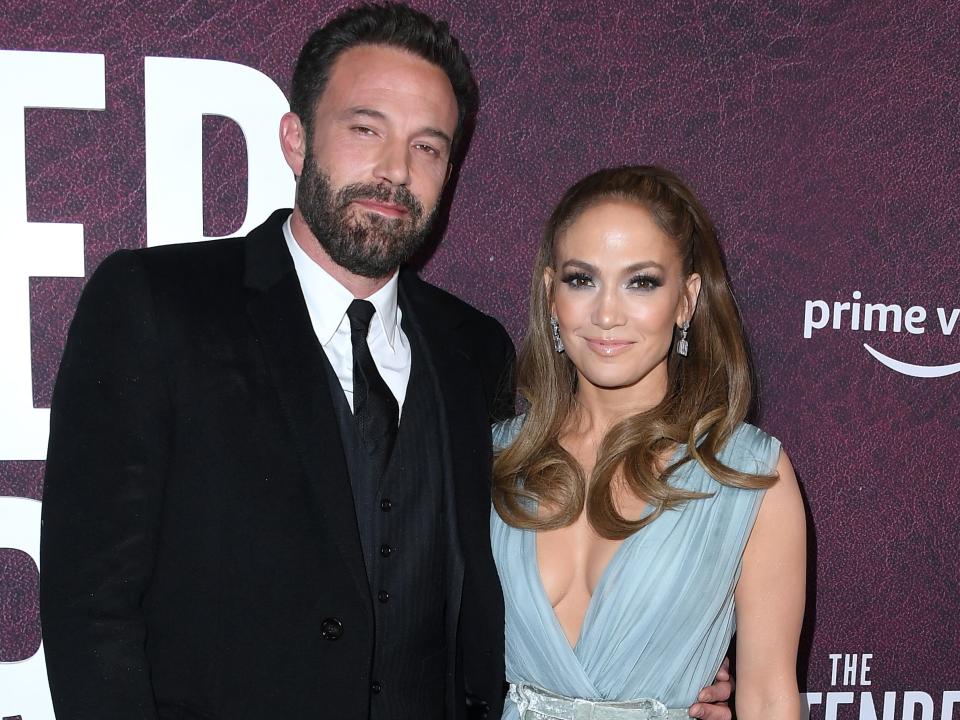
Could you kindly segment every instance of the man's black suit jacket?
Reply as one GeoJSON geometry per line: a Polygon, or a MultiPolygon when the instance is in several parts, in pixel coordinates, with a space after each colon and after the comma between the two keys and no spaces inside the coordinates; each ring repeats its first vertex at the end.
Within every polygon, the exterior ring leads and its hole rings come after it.
{"type": "MultiPolygon", "coordinates": [[[[321,356],[281,227],[287,213],[279,211],[247,237],[116,253],[105,261],[87,284],[71,328],[53,399],[41,538],[41,613],[48,674],[57,716],[66,720],[118,718],[328,718],[365,720],[368,711],[374,616],[346,466],[321,356]]],[[[403,314],[422,334],[440,393],[447,491],[454,507],[450,539],[456,561],[447,596],[449,662],[447,704],[450,718],[463,714],[464,689],[489,705],[491,718],[500,716],[503,675],[503,606],[488,539],[491,451],[488,421],[511,414],[513,346],[498,322],[409,273],[400,272],[399,299],[403,314]]]]}

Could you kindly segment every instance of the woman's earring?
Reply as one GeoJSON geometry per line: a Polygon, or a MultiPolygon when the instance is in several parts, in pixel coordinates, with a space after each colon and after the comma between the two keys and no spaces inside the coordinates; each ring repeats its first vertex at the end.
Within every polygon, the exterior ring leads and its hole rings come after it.
{"type": "Polygon", "coordinates": [[[550,322],[552,330],[555,351],[558,353],[563,353],[565,349],[564,345],[560,336],[559,327],[559,323],[556,317],[551,317],[550,322]]]}
{"type": "Polygon", "coordinates": [[[676,347],[677,353],[681,356],[686,357],[688,356],[689,348],[687,337],[689,326],[689,321],[685,321],[681,327],[681,337],[678,339],[676,347]]]}

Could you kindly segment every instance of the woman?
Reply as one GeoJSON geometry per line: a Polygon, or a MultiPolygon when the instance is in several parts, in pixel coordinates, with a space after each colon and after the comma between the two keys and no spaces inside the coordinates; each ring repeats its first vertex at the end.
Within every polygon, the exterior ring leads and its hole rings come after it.
{"type": "Polygon", "coordinates": [[[565,194],[549,220],[534,272],[527,337],[520,356],[519,383],[529,407],[526,415],[495,427],[494,508],[491,519],[492,544],[506,599],[506,674],[511,687],[503,718],[684,718],[699,689],[713,678],[737,625],[737,720],[796,720],[800,711],[795,666],[804,595],[805,518],[794,473],[777,440],[743,422],[751,402],[749,362],[742,330],[710,220],[695,197],[676,176],[658,167],[604,169],[582,180],[565,194]]]}

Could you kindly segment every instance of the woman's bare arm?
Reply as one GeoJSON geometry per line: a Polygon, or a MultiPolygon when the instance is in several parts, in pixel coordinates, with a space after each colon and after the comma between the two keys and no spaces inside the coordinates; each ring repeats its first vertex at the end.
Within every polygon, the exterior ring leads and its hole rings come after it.
{"type": "Polygon", "coordinates": [[[795,474],[787,455],[781,452],[777,467],[779,481],[765,493],[751,536],[744,552],[742,573],[736,589],[737,651],[737,686],[736,709],[738,720],[797,720],[800,714],[799,695],[796,678],[797,649],[805,602],[806,524],[803,504],[795,474]]]}

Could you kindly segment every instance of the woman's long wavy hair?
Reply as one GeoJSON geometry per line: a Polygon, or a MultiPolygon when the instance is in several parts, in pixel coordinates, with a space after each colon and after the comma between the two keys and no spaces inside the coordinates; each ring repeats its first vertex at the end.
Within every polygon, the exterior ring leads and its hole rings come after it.
{"type": "Polygon", "coordinates": [[[588,520],[596,532],[607,539],[624,539],[668,510],[705,495],[671,486],[668,478],[682,465],[695,460],[719,483],[744,488],[769,488],[777,476],[754,475],[730,468],[717,459],[721,449],[747,415],[751,401],[751,367],[739,313],[731,291],[712,222],[695,196],[675,174],[654,165],[603,169],[579,181],[566,192],[548,220],[531,281],[529,324],[518,362],[518,385],[529,409],[515,442],[497,455],[494,465],[494,505],[505,522],[516,527],[545,530],[569,526],[586,510],[588,520]],[[654,408],[622,419],[605,434],[589,481],[579,463],[561,446],[559,439],[575,410],[576,369],[565,353],[556,353],[550,328],[551,300],[543,280],[545,268],[555,268],[555,247],[571,224],[587,209],[604,201],[633,202],[648,210],[659,228],[677,244],[685,278],[696,271],[702,280],[696,309],[690,321],[688,357],[681,357],[671,348],[668,364],[668,387],[664,399],[654,408]],[[625,518],[618,510],[612,490],[621,483],[649,505],[649,512],[636,521],[625,518]],[[679,449],[675,459],[664,467],[664,458],[679,449]]]}

